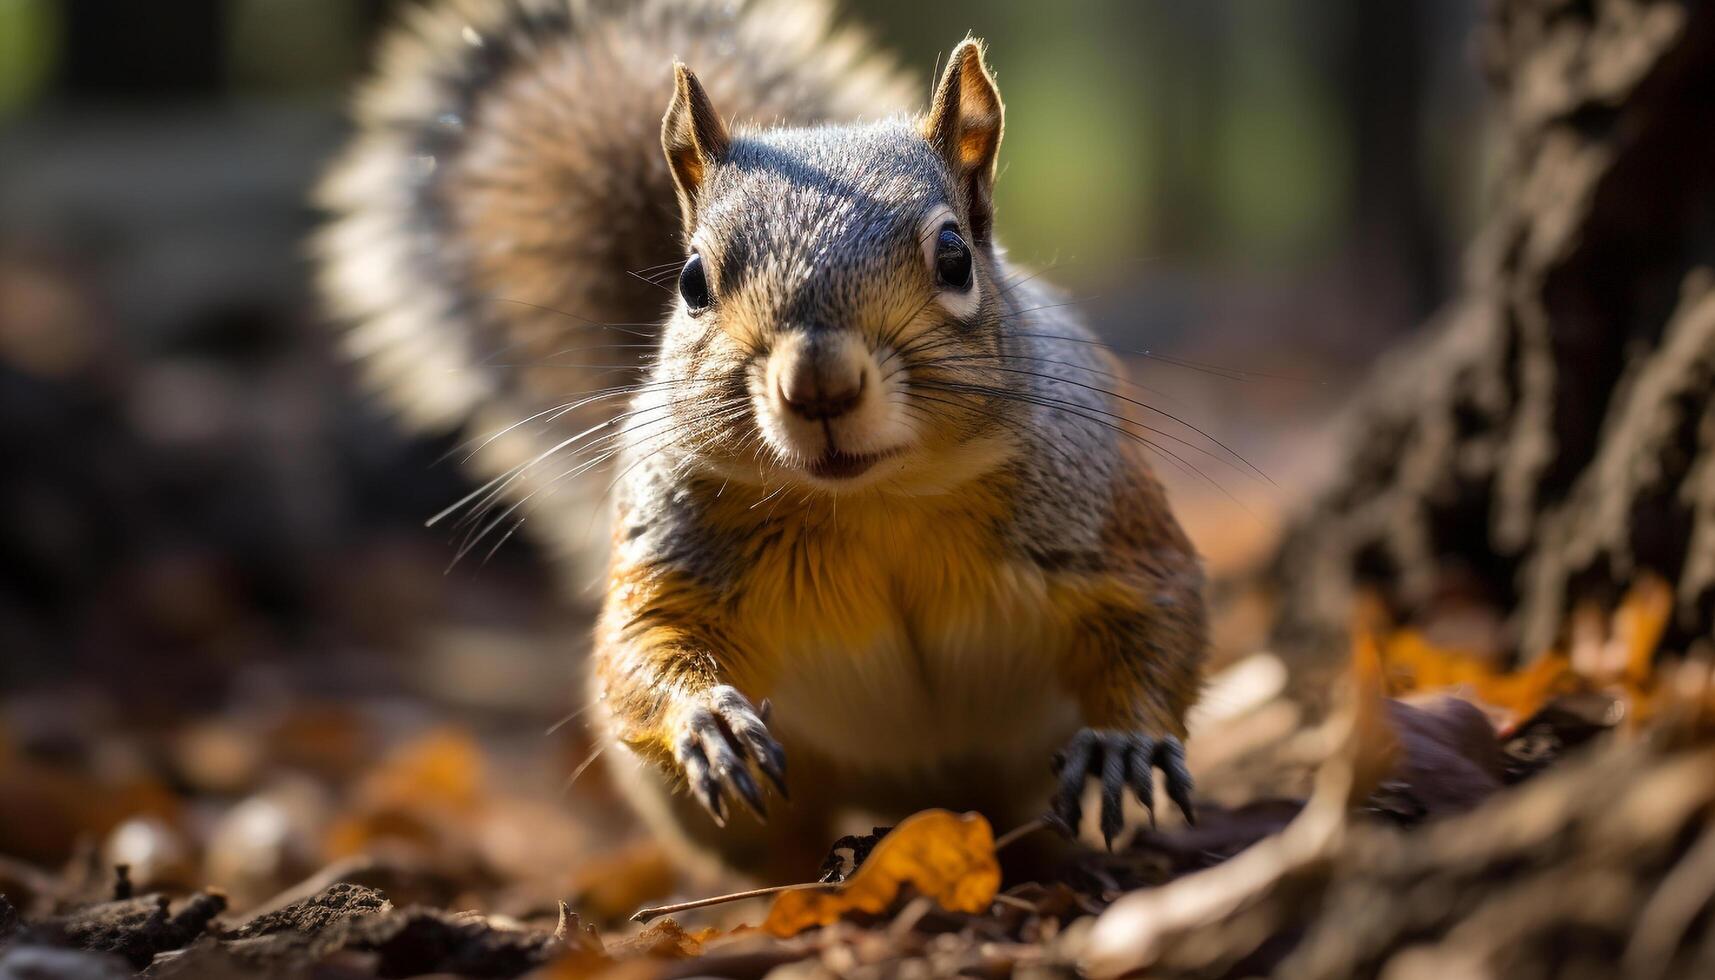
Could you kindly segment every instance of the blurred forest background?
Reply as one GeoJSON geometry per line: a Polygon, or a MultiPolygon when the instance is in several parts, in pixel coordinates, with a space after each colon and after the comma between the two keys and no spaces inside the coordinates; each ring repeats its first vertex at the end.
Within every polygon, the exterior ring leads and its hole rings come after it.
{"type": "MultiPolygon", "coordinates": [[[[1715,181],[1715,15],[1692,0],[1146,0],[836,3],[922,77],[967,30],[987,38],[1008,108],[997,223],[1012,256],[1061,284],[1159,405],[1272,477],[1203,457],[1205,480],[1161,466],[1179,514],[1215,573],[1214,682],[1190,722],[1199,826],[1142,831],[1121,854],[1085,854],[1066,881],[1017,883],[982,916],[942,921],[918,895],[892,921],[845,922],[778,956],[875,977],[901,962],[1102,967],[1112,975],[1257,975],[1282,962],[1305,976],[1589,975],[1709,976],[1715,968],[1712,726],[1715,496],[1715,181]]],[[[561,977],[632,958],[669,958],[745,935],[613,931],[636,910],[685,886],[602,778],[579,682],[595,589],[569,596],[525,527],[493,555],[454,562],[457,533],[423,522],[470,490],[454,438],[408,436],[358,389],[308,285],[309,188],[347,131],[342,106],[398,0],[0,0],[0,962],[48,926],[57,945],[119,950],[154,976],[193,975],[259,936],[206,928],[220,905],[274,931],[274,912],[307,909],[328,928],[291,954],[321,962],[329,949],[371,956],[357,975],[463,971],[506,976],[563,953],[561,977]],[[204,886],[168,920],[147,890],[186,896],[204,886]],[[343,925],[324,915],[334,893],[358,911],[343,925]]]]}
{"type": "MultiPolygon", "coordinates": [[[[443,574],[453,549],[422,521],[465,489],[445,443],[403,437],[349,382],[308,290],[301,242],[316,220],[305,193],[343,132],[342,101],[396,4],[382,0],[0,0],[0,533],[0,686],[10,693],[92,676],[115,692],[172,688],[221,700],[243,683],[277,690],[276,665],[293,661],[292,682],[345,693],[407,684],[472,707],[557,713],[571,700],[579,617],[543,601],[548,580],[522,535],[489,562],[469,561],[443,574]]],[[[1010,113],[998,199],[1008,248],[1070,290],[1110,341],[1218,366],[1209,372],[1143,361],[1140,378],[1181,413],[1270,472],[1279,489],[1217,471],[1222,494],[1178,480],[1182,510],[1218,563],[1261,551],[1277,516],[1315,475],[1312,422],[1349,390],[1371,357],[1431,312],[1457,277],[1457,249],[1479,218],[1486,156],[1482,85],[1469,47],[1476,0],[1324,0],[927,4],[886,0],[844,7],[926,79],[938,55],[969,29],[990,39],[1010,113]]]]}

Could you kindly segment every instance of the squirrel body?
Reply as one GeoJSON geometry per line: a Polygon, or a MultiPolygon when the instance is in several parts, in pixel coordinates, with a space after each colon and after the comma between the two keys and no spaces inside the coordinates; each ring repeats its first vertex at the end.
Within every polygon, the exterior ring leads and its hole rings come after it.
{"type": "MultiPolygon", "coordinates": [[[[854,816],[887,822],[929,805],[982,810],[1002,830],[1053,807],[1063,824],[1076,827],[1085,775],[1103,782],[1102,834],[1117,832],[1122,789],[1150,803],[1155,767],[1168,771],[1168,791],[1189,814],[1189,780],[1177,741],[1198,688],[1206,638],[1200,565],[1106,386],[1120,368],[1046,287],[1009,266],[993,238],[992,188],[1004,112],[978,43],[955,49],[925,116],[892,113],[893,72],[868,58],[861,38],[829,35],[823,12],[755,5],[728,8],[687,0],[610,7],[560,0],[486,5],[450,0],[422,15],[369,102],[372,117],[323,193],[337,216],[322,240],[323,284],[357,337],[370,336],[371,371],[409,412],[511,426],[479,448],[477,465],[501,476],[500,491],[528,500],[557,484],[532,472],[543,459],[610,468],[615,505],[606,588],[590,678],[613,769],[642,814],[685,856],[779,880],[799,879],[854,816]],[[675,297],[640,380],[592,397],[612,423],[583,426],[578,398],[528,370],[490,370],[474,353],[484,335],[545,352],[613,323],[642,321],[626,275],[675,250],[681,263],[675,297]],[[513,39],[459,115],[462,137],[438,152],[429,178],[398,162],[399,111],[415,120],[434,99],[388,100],[417,66],[450,57],[441,46],[474,33],[486,46],[513,39]],[[642,63],[665,43],[708,56],[712,95],[685,65],[675,65],[654,156],[591,150],[591,141],[632,147],[643,85],[587,67],[642,63]],[[728,130],[723,99],[752,118],[764,95],[808,102],[809,124],[728,130]],[[478,376],[443,399],[407,360],[434,333],[442,362],[478,376]],[[581,108],[566,77],[608,79],[602,108],[581,108]],[[855,94],[873,97],[879,122],[829,124],[855,94]],[[494,10],[565,15],[530,34],[494,10]],[[556,207],[575,223],[550,234],[529,206],[556,207]],[[388,232],[410,222],[429,229],[403,245],[388,232]]],[[[545,508],[531,519],[562,532],[571,512],[545,508]]]]}

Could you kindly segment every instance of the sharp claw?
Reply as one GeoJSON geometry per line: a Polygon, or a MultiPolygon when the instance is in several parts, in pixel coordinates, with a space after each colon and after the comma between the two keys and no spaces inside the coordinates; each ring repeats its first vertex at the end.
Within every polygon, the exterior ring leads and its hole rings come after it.
{"type": "Polygon", "coordinates": [[[1189,825],[1196,826],[1195,810],[1191,797],[1194,783],[1186,762],[1183,746],[1177,738],[1169,737],[1161,741],[1156,748],[1157,760],[1165,775],[1165,783],[1168,794],[1184,815],[1189,825]]]}
{"type": "Polygon", "coordinates": [[[741,723],[732,726],[736,737],[742,745],[743,753],[755,761],[758,768],[782,795],[786,795],[784,782],[786,761],[784,750],[771,736],[765,728],[758,725],[741,723]]]}
{"type": "Polygon", "coordinates": [[[785,778],[785,770],[786,762],[784,750],[774,740],[764,738],[753,744],[753,753],[757,760],[758,767],[774,788],[785,799],[789,799],[785,778]]]}
{"type": "Polygon", "coordinates": [[[748,771],[742,765],[726,774],[737,795],[760,821],[766,821],[767,817],[766,809],[760,789],[748,771]]]}
{"type": "Polygon", "coordinates": [[[708,760],[715,779],[734,795],[761,820],[766,819],[759,788],[751,775],[736,738],[732,739],[712,723],[702,737],[701,749],[708,760]]]}
{"type": "Polygon", "coordinates": [[[1197,821],[1192,795],[1194,786],[1181,741],[1173,736],[1154,738],[1149,736],[1085,728],[1079,732],[1051,760],[1058,781],[1046,820],[1068,836],[1076,838],[1082,818],[1082,793],[1086,777],[1097,776],[1102,786],[1099,826],[1105,843],[1111,850],[1124,825],[1123,802],[1127,785],[1147,811],[1152,828],[1158,824],[1155,804],[1154,771],[1162,770],[1167,794],[1193,827],[1197,821]],[[1097,751],[1101,754],[1099,766],[1095,765],[1097,751]]]}
{"type": "Polygon", "coordinates": [[[1127,756],[1126,747],[1119,738],[1104,740],[1102,747],[1103,756],[1101,777],[1102,787],[1102,806],[1100,818],[1100,826],[1106,848],[1111,851],[1114,839],[1123,828],[1123,793],[1126,776],[1127,756]]]}
{"type": "MultiPolygon", "coordinates": [[[[784,798],[789,798],[785,784],[785,753],[768,731],[767,722],[772,712],[771,702],[765,698],[755,710],[737,689],[725,688],[718,696],[716,702],[721,721],[732,737],[732,746],[739,756],[748,758],[784,798]]],[[[761,792],[755,792],[749,796],[755,803],[752,809],[761,810],[761,792]]],[[[735,764],[734,769],[743,768],[743,762],[735,764]]]]}
{"type": "Polygon", "coordinates": [[[694,784],[696,797],[718,826],[724,828],[726,821],[726,809],[723,794],[719,783],[712,773],[706,773],[694,784]]]}
{"type": "Polygon", "coordinates": [[[683,771],[690,791],[718,826],[724,826],[725,816],[719,783],[711,769],[708,756],[695,734],[690,734],[681,739],[676,749],[675,755],[683,771]]]}
{"type": "MultiPolygon", "coordinates": [[[[768,816],[762,788],[749,767],[752,762],[784,799],[787,795],[785,783],[786,757],[783,748],[772,738],[765,724],[741,693],[730,687],[716,687],[683,717],[682,735],[674,754],[693,794],[718,826],[724,827],[729,816],[728,793],[764,822],[768,816]]],[[[770,706],[764,700],[760,716],[766,719],[770,706]]]]}
{"type": "Polygon", "coordinates": [[[1136,797],[1149,814],[1152,830],[1156,825],[1156,816],[1154,802],[1153,756],[1155,755],[1155,747],[1147,736],[1139,736],[1128,760],[1128,781],[1136,797]]]}
{"type": "Polygon", "coordinates": [[[1095,746],[1093,733],[1083,730],[1074,737],[1064,751],[1059,773],[1059,786],[1053,802],[1054,813],[1069,836],[1076,836],[1082,818],[1081,793],[1095,746]]]}

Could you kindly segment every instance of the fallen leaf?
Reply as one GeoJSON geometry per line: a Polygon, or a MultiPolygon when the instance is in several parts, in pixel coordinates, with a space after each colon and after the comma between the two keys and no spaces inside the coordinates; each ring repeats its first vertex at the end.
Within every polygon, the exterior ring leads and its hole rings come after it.
{"type": "Polygon", "coordinates": [[[1355,804],[1370,796],[1396,766],[1400,753],[1398,735],[1391,722],[1380,653],[1371,637],[1360,632],[1355,643],[1350,671],[1352,704],[1351,729],[1344,746],[1352,779],[1348,792],[1348,804],[1355,804]]]}
{"type": "Polygon", "coordinates": [[[851,878],[835,889],[788,891],[776,898],[762,929],[784,939],[812,927],[829,924],[849,913],[881,914],[894,904],[905,884],[950,911],[977,914],[987,911],[999,889],[1000,875],[991,826],[975,812],[962,815],[934,808],[912,815],[885,836],[851,878]]]}
{"type": "Polygon", "coordinates": [[[1554,697],[1577,690],[1580,684],[1567,656],[1559,651],[1549,651],[1517,671],[1506,670],[1488,656],[1433,645],[1419,632],[1406,627],[1377,642],[1389,693],[1397,696],[1422,692],[1450,692],[1500,710],[1510,721],[1533,715],[1554,697]]]}
{"type": "Polygon", "coordinates": [[[1672,611],[1674,599],[1672,588],[1661,578],[1650,576],[1641,580],[1630,589],[1614,615],[1611,642],[1621,650],[1622,664],[1619,676],[1599,679],[1613,683],[1632,696],[1637,708],[1632,714],[1633,722],[1651,714],[1657,706],[1658,683],[1655,667],[1656,657],[1672,611]]]}
{"type": "Polygon", "coordinates": [[[655,923],[634,936],[609,945],[606,951],[612,959],[642,958],[680,959],[696,956],[702,952],[703,943],[719,934],[718,930],[711,927],[687,933],[675,920],[668,918],[655,923]]]}
{"type": "Polygon", "coordinates": [[[1429,692],[1451,693],[1491,710],[1504,729],[1536,715],[1552,702],[1568,696],[1603,693],[1619,698],[1626,706],[1626,718],[1635,725],[1653,714],[1661,682],[1657,676],[1656,657],[1674,604],[1671,588],[1660,578],[1645,575],[1634,584],[1610,614],[1586,603],[1573,612],[1568,622],[1569,648],[1545,650],[1514,670],[1498,655],[1438,645],[1412,627],[1392,629],[1373,603],[1360,603],[1353,632],[1355,645],[1372,644],[1377,653],[1388,694],[1398,696],[1429,692]]]}
{"type": "Polygon", "coordinates": [[[1407,823],[1465,811],[1474,807],[1502,788],[1505,763],[1500,743],[1487,716],[1477,706],[1458,698],[1443,696],[1420,706],[1391,699],[1387,705],[1388,722],[1401,748],[1393,770],[1368,801],[1372,808],[1407,823]]]}
{"type": "Polygon", "coordinates": [[[599,941],[581,943],[571,947],[542,969],[529,974],[527,980],[627,980],[662,976],[666,962],[701,956],[706,942],[721,935],[720,930],[710,927],[688,933],[672,919],[664,919],[633,936],[603,948],[599,941]]]}

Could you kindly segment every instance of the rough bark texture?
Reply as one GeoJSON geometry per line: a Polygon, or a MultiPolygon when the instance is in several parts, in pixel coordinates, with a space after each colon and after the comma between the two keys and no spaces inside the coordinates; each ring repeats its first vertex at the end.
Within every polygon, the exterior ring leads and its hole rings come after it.
{"type": "Polygon", "coordinates": [[[1488,13],[1477,48],[1498,95],[1505,157],[1490,219],[1468,255],[1465,284],[1430,332],[1383,362],[1352,410],[1348,460],[1339,477],[1289,534],[1277,561],[1287,643],[1324,639],[1345,627],[1355,586],[1372,588],[1407,618],[1450,594],[1472,594],[1513,615],[1514,638],[1528,655],[1557,641],[1573,602],[1610,599],[1640,572],[1652,571],[1675,583],[1680,605],[1667,646],[1682,648],[1709,633],[1715,590],[1715,4],[1674,0],[1496,0],[1488,13]]]}

